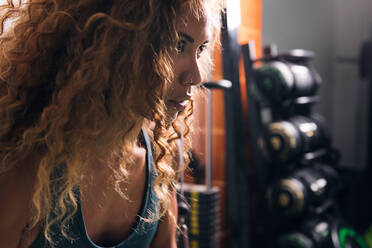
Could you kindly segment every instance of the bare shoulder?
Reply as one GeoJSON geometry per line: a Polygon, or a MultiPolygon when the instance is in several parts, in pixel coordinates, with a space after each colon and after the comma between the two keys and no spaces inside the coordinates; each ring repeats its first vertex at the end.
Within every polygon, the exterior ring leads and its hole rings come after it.
{"type": "Polygon", "coordinates": [[[150,248],[160,248],[164,247],[175,248],[177,247],[176,238],[176,234],[177,226],[176,222],[178,214],[178,209],[176,193],[175,192],[172,196],[170,207],[167,214],[160,221],[156,236],[155,237],[151,244],[150,248]]]}
{"type": "Polygon", "coordinates": [[[22,232],[31,217],[31,203],[37,176],[37,161],[29,160],[24,162],[16,167],[0,174],[0,243],[2,247],[10,247],[8,248],[18,247],[22,232]]]}

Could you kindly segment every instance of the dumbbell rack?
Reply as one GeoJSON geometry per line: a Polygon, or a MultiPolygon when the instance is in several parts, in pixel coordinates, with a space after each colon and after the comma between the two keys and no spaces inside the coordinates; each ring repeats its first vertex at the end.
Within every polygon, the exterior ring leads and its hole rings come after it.
{"type": "MultiPolygon", "coordinates": [[[[264,132],[263,126],[269,122],[276,121],[287,118],[294,113],[280,112],[280,108],[276,109],[275,106],[270,109],[265,109],[252,95],[253,73],[254,64],[257,62],[264,62],[266,58],[256,59],[254,54],[254,43],[251,42],[240,47],[243,55],[246,80],[246,89],[248,98],[249,120],[250,135],[253,141],[252,146],[254,153],[254,161],[258,186],[258,190],[254,196],[257,200],[257,224],[255,227],[256,232],[252,238],[253,247],[265,247],[269,244],[266,243],[267,239],[275,238],[276,234],[289,226],[283,222],[283,218],[278,218],[270,213],[267,207],[266,190],[271,181],[274,179],[274,175],[284,174],[294,169],[297,165],[290,165],[277,169],[263,158],[258,146],[259,134],[264,132]],[[267,114],[268,110],[270,117],[268,121],[267,114]]],[[[331,164],[336,164],[338,161],[338,153],[329,146],[303,154],[302,158],[298,159],[299,163],[305,166],[317,161],[322,161],[331,164]]],[[[309,209],[308,216],[319,216],[326,211],[332,211],[339,215],[339,211],[333,199],[324,202],[316,208],[309,209]]],[[[305,112],[310,113],[310,105],[318,101],[317,97],[302,97],[294,100],[300,106],[301,112],[305,112]]],[[[294,222],[302,221],[301,217],[291,219],[294,222]]]]}

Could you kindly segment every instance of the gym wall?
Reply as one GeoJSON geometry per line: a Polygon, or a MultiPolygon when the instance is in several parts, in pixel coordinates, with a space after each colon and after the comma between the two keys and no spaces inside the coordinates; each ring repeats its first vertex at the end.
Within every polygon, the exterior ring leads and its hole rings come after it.
{"type": "Polygon", "coordinates": [[[316,52],[314,63],[324,81],[320,89],[320,96],[321,102],[315,107],[315,111],[323,115],[328,123],[334,146],[339,149],[342,155],[340,165],[347,167],[351,167],[355,169],[361,169],[365,167],[367,127],[367,115],[368,91],[369,83],[361,81],[358,74],[358,58],[362,42],[369,40],[372,35],[372,16],[369,12],[372,8],[372,0],[355,0],[351,1],[345,0],[315,0],[311,1],[299,0],[263,0],[262,35],[263,46],[272,42],[277,44],[279,52],[284,52],[291,49],[302,48],[316,52]]]}

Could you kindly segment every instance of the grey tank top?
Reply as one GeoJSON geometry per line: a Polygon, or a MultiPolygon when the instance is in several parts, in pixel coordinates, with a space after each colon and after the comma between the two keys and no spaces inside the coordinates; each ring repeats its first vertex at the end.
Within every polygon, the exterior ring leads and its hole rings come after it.
{"type": "MultiPolygon", "coordinates": [[[[144,221],[140,216],[144,218],[153,218],[153,214],[158,214],[159,212],[158,200],[154,191],[153,184],[156,177],[156,172],[154,166],[150,139],[146,132],[142,129],[141,133],[143,137],[147,152],[146,159],[146,176],[145,193],[142,200],[142,203],[137,221],[133,227],[131,232],[127,238],[118,244],[110,247],[115,248],[144,248],[149,246],[157,231],[159,221],[149,222],[144,221]]],[[[80,203],[79,192],[77,192],[78,200],[78,210],[69,223],[68,235],[73,239],[68,239],[63,236],[60,229],[60,226],[57,224],[51,227],[53,241],[55,242],[53,246],[46,242],[42,231],[34,242],[29,248],[47,248],[51,247],[60,248],[67,248],[71,247],[76,248],[104,248],[97,245],[89,238],[84,221],[80,203]]]]}

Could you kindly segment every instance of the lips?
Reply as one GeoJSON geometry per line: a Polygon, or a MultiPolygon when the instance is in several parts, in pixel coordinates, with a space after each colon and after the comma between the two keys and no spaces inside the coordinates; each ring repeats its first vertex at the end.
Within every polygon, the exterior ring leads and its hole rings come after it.
{"type": "Polygon", "coordinates": [[[167,100],[167,106],[171,108],[177,109],[177,111],[183,111],[186,107],[189,101],[188,99],[183,99],[179,100],[167,100]]]}

